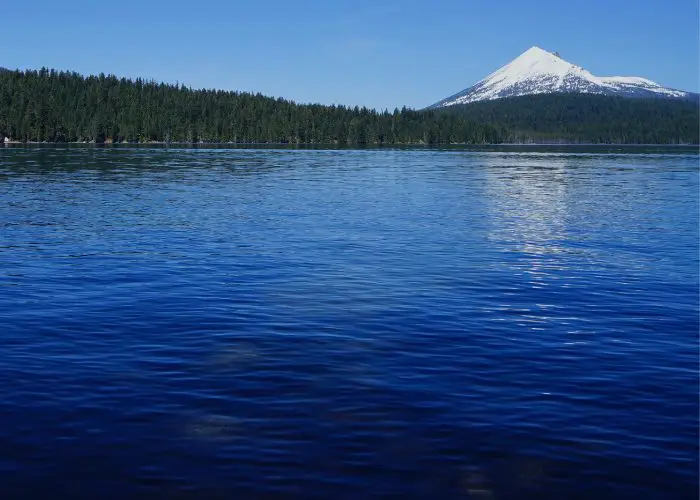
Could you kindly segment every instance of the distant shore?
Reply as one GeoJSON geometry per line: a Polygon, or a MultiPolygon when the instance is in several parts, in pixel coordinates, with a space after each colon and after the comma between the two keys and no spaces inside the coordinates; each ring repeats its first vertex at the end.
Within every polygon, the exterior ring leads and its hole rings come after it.
{"type": "Polygon", "coordinates": [[[448,109],[416,110],[404,107],[390,111],[338,105],[304,104],[263,95],[229,91],[197,90],[171,85],[105,76],[90,76],[47,70],[8,71],[0,68],[0,89],[7,98],[0,100],[0,141],[15,143],[133,144],[187,146],[214,144],[249,146],[259,145],[365,147],[382,147],[505,144],[577,145],[590,144],[697,144],[700,136],[697,104],[687,101],[640,99],[570,93],[533,95],[483,101],[448,109]]]}
{"type": "Polygon", "coordinates": [[[565,141],[484,143],[438,143],[428,144],[423,142],[409,143],[315,143],[253,142],[181,142],[173,141],[121,142],[67,141],[58,142],[42,141],[26,141],[10,140],[0,144],[6,146],[36,146],[79,145],[104,147],[117,146],[174,146],[185,147],[208,146],[234,146],[257,147],[294,147],[303,148],[316,147],[320,148],[331,147],[339,147],[348,149],[414,147],[487,147],[550,146],[574,146],[601,147],[610,146],[633,147],[688,147],[700,145],[700,143],[635,143],[597,142],[599,143],[565,141]]]}

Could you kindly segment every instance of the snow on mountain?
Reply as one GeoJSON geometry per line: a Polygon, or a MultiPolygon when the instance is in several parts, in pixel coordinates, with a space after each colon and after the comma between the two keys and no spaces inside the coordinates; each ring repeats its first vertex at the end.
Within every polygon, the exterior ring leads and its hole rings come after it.
{"type": "Polygon", "coordinates": [[[599,77],[580,67],[564,60],[556,53],[552,53],[535,46],[529,49],[512,61],[469,88],[437,103],[430,107],[441,107],[522,95],[573,92],[639,97],[689,98],[695,94],[678,90],[666,88],[648,79],[637,77],[599,77]]]}

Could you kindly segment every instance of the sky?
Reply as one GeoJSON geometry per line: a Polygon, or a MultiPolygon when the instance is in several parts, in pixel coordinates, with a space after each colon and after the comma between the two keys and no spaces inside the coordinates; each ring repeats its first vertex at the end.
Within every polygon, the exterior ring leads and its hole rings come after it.
{"type": "Polygon", "coordinates": [[[574,2],[555,0],[406,0],[242,1],[230,0],[168,1],[128,0],[112,3],[78,0],[27,0],[4,3],[0,20],[0,66],[8,68],[56,68],[87,74],[103,73],[181,83],[191,87],[246,91],[305,102],[366,106],[382,110],[404,106],[422,108],[470,86],[535,45],[551,51],[599,76],[641,76],[676,89],[700,91],[699,12],[698,0],[591,0],[574,2]]]}

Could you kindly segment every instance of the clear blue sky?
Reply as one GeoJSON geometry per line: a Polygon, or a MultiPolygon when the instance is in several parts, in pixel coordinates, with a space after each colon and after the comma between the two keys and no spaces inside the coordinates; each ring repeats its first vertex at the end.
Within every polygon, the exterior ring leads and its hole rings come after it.
{"type": "Polygon", "coordinates": [[[699,91],[698,0],[594,0],[571,2],[564,0],[431,0],[380,1],[376,0],[270,1],[202,0],[197,1],[125,0],[118,2],[29,0],[4,3],[0,15],[0,66],[12,68],[50,68],[74,70],[83,73],[105,73],[183,83],[191,86],[251,91],[307,102],[334,103],[392,109],[396,106],[423,107],[471,85],[533,45],[550,50],[600,76],[642,76],[671,87],[699,91]]]}

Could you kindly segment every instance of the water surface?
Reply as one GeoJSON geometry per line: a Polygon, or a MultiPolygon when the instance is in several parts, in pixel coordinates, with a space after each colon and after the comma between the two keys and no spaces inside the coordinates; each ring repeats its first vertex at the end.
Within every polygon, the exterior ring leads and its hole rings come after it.
{"type": "Polygon", "coordinates": [[[241,149],[65,148],[0,148],[0,374],[4,397],[0,412],[0,483],[5,497],[137,498],[534,498],[695,498],[698,490],[698,152],[687,148],[529,148],[326,150],[241,149]]]}

